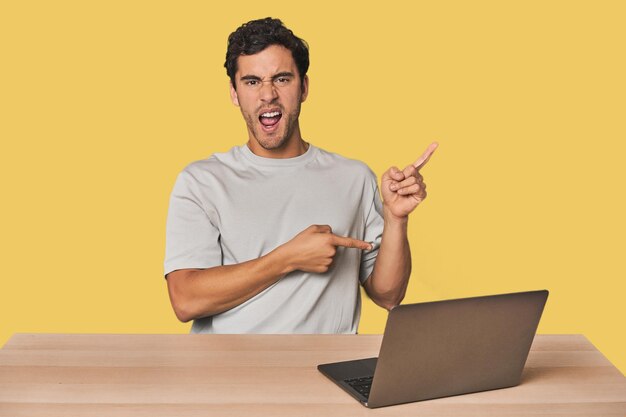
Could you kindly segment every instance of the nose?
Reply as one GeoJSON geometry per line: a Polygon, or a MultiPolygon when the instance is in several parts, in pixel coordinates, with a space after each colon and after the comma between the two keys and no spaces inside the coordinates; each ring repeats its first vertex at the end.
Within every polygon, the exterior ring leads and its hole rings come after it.
{"type": "Polygon", "coordinates": [[[262,84],[260,88],[260,97],[261,101],[267,102],[271,102],[275,100],[277,97],[277,92],[274,84],[271,80],[268,82],[262,82],[262,84]]]}

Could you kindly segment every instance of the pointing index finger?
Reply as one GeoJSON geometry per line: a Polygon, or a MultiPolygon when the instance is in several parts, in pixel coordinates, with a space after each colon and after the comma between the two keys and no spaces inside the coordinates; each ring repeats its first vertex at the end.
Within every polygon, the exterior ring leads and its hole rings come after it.
{"type": "Polygon", "coordinates": [[[337,246],[341,246],[351,248],[358,248],[364,250],[368,250],[372,249],[372,245],[370,243],[360,240],[348,237],[339,236],[333,234],[333,244],[337,246]]]}
{"type": "Polygon", "coordinates": [[[413,164],[414,167],[419,171],[429,160],[433,153],[437,148],[438,147],[438,143],[436,142],[432,142],[420,158],[417,159],[413,164]]]}

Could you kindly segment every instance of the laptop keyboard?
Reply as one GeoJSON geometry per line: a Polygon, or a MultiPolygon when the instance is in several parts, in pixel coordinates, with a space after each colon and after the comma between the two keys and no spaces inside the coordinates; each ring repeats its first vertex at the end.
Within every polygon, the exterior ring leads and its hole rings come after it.
{"type": "Polygon", "coordinates": [[[373,376],[366,377],[348,379],[344,380],[344,381],[367,399],[369,396],[370,391],[373,378],[373,376]]]}

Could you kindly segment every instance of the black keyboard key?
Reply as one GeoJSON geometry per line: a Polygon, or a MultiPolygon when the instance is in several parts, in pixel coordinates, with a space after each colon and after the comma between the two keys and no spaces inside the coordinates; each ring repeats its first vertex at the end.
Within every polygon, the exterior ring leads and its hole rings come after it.
{"type": "Polygon", "coordinates": [[[371,384],[373,379],[373,375],[368,377],[364,377],[347,379],[344,381],[362,395],[367,398],[369,397],[369,393],[371,388],[371,384]]]}

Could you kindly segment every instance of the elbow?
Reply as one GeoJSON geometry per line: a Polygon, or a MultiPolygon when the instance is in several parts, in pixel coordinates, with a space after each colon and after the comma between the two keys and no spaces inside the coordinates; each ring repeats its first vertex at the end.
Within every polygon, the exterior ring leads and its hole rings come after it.
{"type": "Polygon", "coordinates": [[[377,294],[369,294],[373,302],[377,305],[389,311],[390,311],[397,306],[403,301],[405,295],[403,291],[402,293],[398,294],[391,293],[377,294]]]}
{"type": "Polygon", "coordinates": [[[386,291],[382,291],[371,295],[372,300],[379,306],[389,311],[401,304],[405,296],[406,292],[405,288],[400,289],[389,289],[386,291]]]}
{"type": "Polygon", "coordinates": [[[190,308],[188,308],[189,302],[185,300],[179,295],[174,295],[172,291],[170,291],[170,301],[175,314],[178,320],[183,323],[186,323],[194,319],[194,315],[190,308]]]}
{"type": "Polygon", "coordinates": [[[168,291],[171,305],[178,320],[183,323],[186,323],[196,318],[197,315],[192,306],[193,305],[193,301],[186,293],[184,289],[184,281],[188,277],[175,274],[169,274],[167,281],[168,291]]]}
{"type": "Polygon", "coordinates": [[[402,272],[390,273],[384,273],[386,278],[380,278],[376,269],[377,263],[373,271],[363,284],[366,292],[375,304],[389,311],[401,304],[405,297],[409,280],[411,268],[409,264],[407,269],[402,272]]]}
{"type": "Polygon", "coordinates": [[[391,299],[387,299],[378,301],[376,303],[381,307],[389,311],[401,304],[402,300],[404,299],[404,295],[402,295],[402,296],[391,299]]]}
{"type": "Polygon", "coordinates": [[[187,323],[192,320],[194,319],[194,317],[192,313],[183,307],[179,305],[172,303],[173,308],[176,316],[179,321],[183,323],[187,323]]]}

